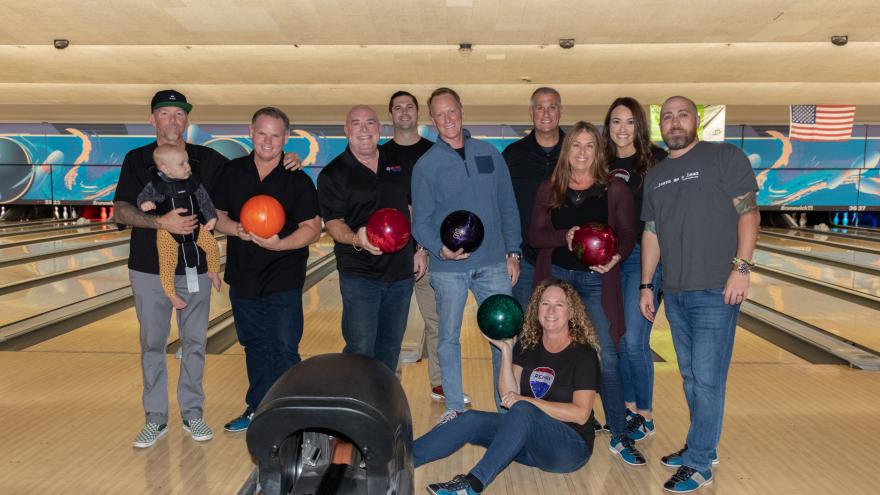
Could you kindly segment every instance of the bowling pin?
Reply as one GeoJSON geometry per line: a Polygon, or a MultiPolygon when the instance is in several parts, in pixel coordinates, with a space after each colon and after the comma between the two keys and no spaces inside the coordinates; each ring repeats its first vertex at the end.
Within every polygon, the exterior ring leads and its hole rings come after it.
{"type": "Polygon", "coordinates": [[[71,213],[70,216],[71,219],[77,219],[77,213],[75,207],[72,206],[70,212],[71,213]]]}
{"type": "Polygon", "coordinates": [[[848,213],[844,212],[842,216],[842,224],[843,226],[847,226],[849,222],[848,221],[848,213]]]}
{"type": "Polygon", "coordinates": [[[833,220],[833,224],[836,225],[840,224],[839,223],[839,213],[835,213],[833,220]]]}
{"type": "Polygon", "coordinates": [[[5,216],[6,210],[5,211],[5,206],[0,206],[0,217],[1,217],[5,216]]]}
{"type": "Polygon", "coordinates": [[[108,218],[112,218],[111,219],[114,217],[114,208],[112,205],[109,210],[109,214],[108,218]]]}
{"type": "Polygon", "coordinates": [[[852,224],[854,226],[858,226],[859,224],[859,222],[858,213],[853,213],[852,224]]]}
{"type": "Polygon", "coordinates": [[[106,207],[101,207],[101,214],[100,218],[101,222],[106,222],[108,217],[107,215],[107,211],[106,207]]]}
{"type": "Polygon", "coordinates": [[[58,219],[60,218],[59,207],[56,205],[54,208],[54,219],[58,219]]]}
{"type": "Polygon", "coordinates": [[[62,218],[65,219],[69,219],[69,214],[67,206],[64,206],[63,209],[62,218]]]}

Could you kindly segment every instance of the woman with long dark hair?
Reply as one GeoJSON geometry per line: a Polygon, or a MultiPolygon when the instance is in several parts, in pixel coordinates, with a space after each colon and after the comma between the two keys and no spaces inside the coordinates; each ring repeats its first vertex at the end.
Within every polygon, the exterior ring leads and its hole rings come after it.
{"type": "Polygon", "coordinates": [[[498,382],[503,404],[510,411],[506,414],[478,411],[467,411],[448,422],[438,425],[414,442],[414,463],[416,467],[451,455],[466,444],[480,445],[487,449],[480,461],[466,474],[459,474],[450,481],[428,485],[427,492],[436,495],[454,495],[480,493],[513,461],[551,472],[562,473],[575,471],[587,463],[592,453],[594,437],[592,408],[600,383],[599,342],[578,294],[572,286],[563,282],[550,280],[538,285],[532,294],[522,330],[515,344],[513,339],[489,341],[501,351],[502,359],[498,382]]]}
{"type": "MultiPolygon", "coordinates": [[[[609,165],[610,173],[626,181],[634,199],[635,213],[631,220],[633,227],[637,233],[636,243],[630,256],[621,264],[621,278],[626,332],[620,342],[620,371],[623,384],[623,397],[626,405],[628,434],[636,442],[654,434],[655,430],[652,411],[654,372],[653,358],[650,346],[650,333],[653,323],[640,314],[639,305],[641,279],[640,240],[644,224],[639,218],[642,200],[644,178],[648,170],[666,157],[666,152],[650,141],[648,122],[641,104],[632,97],[620,97],[613,102],[606,113],[604,124],[605,150],[609,165]]],[[[654,307],[658,307],[661,281],[661,270],[659,266],[650,285],[655,298],[654,307]]]]}
{"type": "Polygon", "coordinates": [[[628,256],[635,242],[635,232],[632,224],[633,206],[631,193],[623,181],[609,174],[605,159],[604,143],[598,129],[591,124],[582,121],[576,123],[565,136],[558,162],[550,179],[539,187],[534,204],[529,232],[529,243],[539,250],[534,279],[536,283],[551,277],[565,281],[573,285],[580,295],[601,343],[602,385],[602,404],[612,436],[609,449],[629,465],[643,465],[646,461],[627,434],[622,387],[618,366],[618,341],[625,331],[620,280],[620,262],[628,256]],[[579,226],[594,222],[608,224],[618,237],[618,251],[607,264],[598,266],[584,266],[572,251],[572,237],[579,226]]]}

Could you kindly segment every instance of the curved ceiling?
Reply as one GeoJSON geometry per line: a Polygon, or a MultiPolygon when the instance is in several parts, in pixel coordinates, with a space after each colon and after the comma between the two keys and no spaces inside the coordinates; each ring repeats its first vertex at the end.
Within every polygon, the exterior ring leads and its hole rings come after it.
{"type": "Polygon", "coordinates": [[[566,120],[601,118],[605,105],[618,95],[629,94],[648,104],[681,93],[701,102],[728,104],[728,122],[787,122],[790,103],[845,103],[858,105],[857,120],[880,122],[880,2],[859,0],[745,1],[726,2],[633,0],[624,2],[511,0],[327,0],[250,2],[186,0],[115,1],[103,8],[42,1],[16,4],[0,20],[0,110],[4,120],[142,121],[152,92],[169,86],[182,90],[195,105],[194,119],[205,121],[238,121],[248,117],[255,107],[271,104],[286,108],[296,122],[338,122],[352,103],[368,103],[381,110],[394,90],[407,89],[424,99],[438,85],[454,86],[464,98],[466,119],[472,122],[524,122],[529,94],[538,85],[552,85],[563,93],[566,120]],[[57,51],[51,44],[55,38],[70,39],[70,48],[57,51]],[[847,46],[832,46],[831,35],[849,35],[847,46]],[[558,46],[558,38],[575,38],[575,48],[565,50],[558,46]],[[469,55],[457,50],[462,41],[474,44],[469,55]]]}

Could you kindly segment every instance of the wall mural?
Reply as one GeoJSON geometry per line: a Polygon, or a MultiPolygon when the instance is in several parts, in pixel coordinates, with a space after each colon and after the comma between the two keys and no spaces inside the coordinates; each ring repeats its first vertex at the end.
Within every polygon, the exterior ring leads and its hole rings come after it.
{"type": "MultiPolygon", "coordinates": [[[[39,204],[109,204],[112,200],[124,156],[130,150],[154,141],[153,127],[143,124],[84,124],[45,123],[41,124],[0,124],[0,203],[39,204]]],[[[743,149],[755,170],[760,188],[758,203],[765,210],[804,210],[867,211],[880,210],[880,125],[856,125],[850,140],[843,143],[789,142],[787,125],[773,126],[727,125],[724,140],[743,149]]],[[[314,180],[323,166],[344,150],[346,144],[341,125],[311,126],[293,126],[286,150],[296,152],[303,158],[307,172],[314,180]]],[[[251,153],[251,144],[245,125],[194,125],[187,130],[187,141],[211,147],[231,159],[251,153]]],[[[529,131],[529,126],[485,125],[468,127],[473,136],[490,141],[500,150],[529,131]]],[[[437,139],[433,127],[421,126],[420,133],[429,139],[437,139]]],[[[391,128],[385,125],[382,135],[390,136],[391,128]]]]}

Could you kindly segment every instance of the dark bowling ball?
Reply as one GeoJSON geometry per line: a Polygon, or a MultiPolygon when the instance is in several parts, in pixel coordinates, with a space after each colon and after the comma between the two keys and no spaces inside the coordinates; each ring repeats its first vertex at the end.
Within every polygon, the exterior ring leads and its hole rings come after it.
{"type": "Polygon", "coordinates": [[[411,230],[409,221],[405,215],[397,209],[391,208],[383,208],[374,212],[370,217],[366,226],[366,233],[368,241],[379,249],[384,253],[392,253],[402,250],[408,243],[411,236],[411,230]]]}
{"type": "Polygon", "coordinates": [[[246,156],[250,153],[246,146],[236,140],[227,138],[218,138],[207,142],[206,141],[205,146],[209,147],[220,153],[230,160],[246,156]]]}
{"type": "Polygon", "coordinates": [[[483,334],[494,340],[502,340],[511,338],[519,334],[522,328],[524,317],[522,307],[516,299],[510,296],[502,294],[497,294],[489,297],[479,306],[477,314],[478,325],[483,334]]]}
{"type": "Polygon", "coordinates": [[[599,223],[590,223],[582,226],[575,232],[572,241],[572,249],[577,258],[586,266],[603,265],[609,262],[613,256],[617,251],[617,240],[613,231],[610,226],[599,223]]]}
{"type": "Polygon", "coordinates": [[[465,210],[457,210],[446,216],[441,225],[441,240],[443,244],[452,251],[458,251],[460,248],[469,253],[474,251],[479,247],[483,240],[484,236],[484,227],[482,222],[476,214],[465,210]]]}

